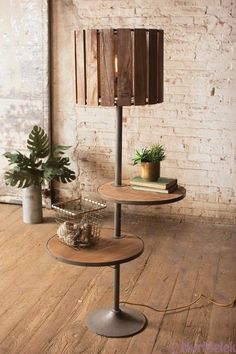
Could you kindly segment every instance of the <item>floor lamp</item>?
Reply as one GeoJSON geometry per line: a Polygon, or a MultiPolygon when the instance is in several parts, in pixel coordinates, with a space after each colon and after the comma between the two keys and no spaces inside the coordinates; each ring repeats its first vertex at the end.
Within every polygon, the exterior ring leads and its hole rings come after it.
{"type": "MultiPolygon", "coordinates": [[[[79,30],[74,32],[75,64],[75,87],[76,103],[80,105],[97,106],[116,106],[116,128],[115,186],[119,188],[122,184],[122,116],[123,106],[142,105],[149,105],[163,102],[163,30],[151,29],[129,29],[101,29],[79,30]]],[[[146,319],[143,314],[135,310],[120,308],[120,264],[114,266],[114,291],[113,308],[100,310],[92,314],[87,323],[89,328],[99,334],[109,337],[125,337],[139,332],[145,327],[146,319]]],[[[115,203],[114,218],[114,238],[121,238],[121,203],[115,203]]]]}

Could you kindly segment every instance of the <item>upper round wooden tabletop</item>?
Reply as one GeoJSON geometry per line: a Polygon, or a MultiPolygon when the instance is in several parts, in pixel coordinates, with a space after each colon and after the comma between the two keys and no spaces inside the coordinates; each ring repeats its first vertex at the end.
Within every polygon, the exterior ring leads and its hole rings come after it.
{"type": "Polygon", "coordinates": [[[132,189],[128,181],[122,181],[122,185],[117,187],[114,185],[114,181],[112,181],[99,186],[98,191],[102,197],[106,200],[118,203],[125,204],[147,205],[151,205],[166,204],[176,202],[184,198],[186,194],[186,191],[184,187],[178,186],[178,188],[175,192],[169,193],[163,193],[140,191],[132,189]]]}
{"type": "Polygon", "coordinates": [[[118,238],[113,237],[114,230],[110,228],[103,228],[101,231],[101,236],[98,242],[94,247],[75,249],[59,241],[56,235],[48,240],[47,247],[50,254],[59,261],[70,264],[84,266],[106,266],[124,263],[132,260],[140,256],[143,252],[144,246],[142,239],[130,234],[122,234],[122,237],[118,238]]]}

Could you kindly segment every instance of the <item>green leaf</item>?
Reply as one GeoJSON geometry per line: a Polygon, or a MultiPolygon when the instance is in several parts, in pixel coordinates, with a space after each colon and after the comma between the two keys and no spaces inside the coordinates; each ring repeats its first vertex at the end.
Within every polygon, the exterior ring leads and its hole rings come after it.
{"type": "Polygon", "coordinates": [[[66,167],[64,167],[61,169],[61,173],[59,175],[54,178],[60,182],[65,183],[66,183],[70,182],[76,179],[76,177],[74,171],[71,170],[66,167]]]}
{"type": "Polygon", "coordinates": [[[10,170],[6,172],[5,171],[4,178],[7,185],[15,186],[19,188],[24,188],[29,187],[29,186],[34,184],[37,185],[41,184],[41,180],[40,176],[29,174],[29,172],[27,171],[10,170]]]}
{"type": "Polygon", "coordinates": [[[156,162],[164,160],[166,158],[165,149],[162,145],[158,144],[153,144],[150,150],[150,156],[151,162],[156,162]]]}
{"type": "Polygon", "coordinates": [[[67,167],[67,166],[71,165],[68,157],[60,157],[56,158],[52,156],[49,160],[42,164],[42,166],[44,173],[44,179],[49,182],[53,179],[55,178],[55,179],[64,183],[69,182],[75,179],[76,177],[74,172],[67,167]]]}
{"type": "Polygon", "coordinates": [[[34,160],[24,155],[17,151],[16,153],[11,153],[7,152],[3,155],[8,159],[10,165],[15,164],[19,169],[23,169],[34,166],[34,160]]]}
{"type": "Polygon", "coordinates": [[[34,155],[38,158],[44,158],[48,156],[50,150],[49,147],[49,142],[48,137],[43,128],[36,126],[35,125],[29,135],[29,137],[27,140],[27,148],[32,151],[34,155]]]}
{"type": "Polygon", "coordinates": [[[133,159],[133,164],[135,165],[142,162],[148,162],[150,153],[150,150],[146,148],[142,148],[140,151],[136,150],[136,154],[134,158],[133,159]]]}
{"type": "Polygon", "coordinates": [[[9,163],[9,164],[13,164],[17,162],[18,160],[19,155],[18,151],[17,153],[13,153],[7,152],[2,155],[4,156],[8,159],[9,163]]]}
{"type": "Polygon", "coordinates": [[[64,154],[64,151],[68,150],[71,146],[59,145],[54,145],[52,149],[52,152],[53,156],[57,157],[64,154]]]}

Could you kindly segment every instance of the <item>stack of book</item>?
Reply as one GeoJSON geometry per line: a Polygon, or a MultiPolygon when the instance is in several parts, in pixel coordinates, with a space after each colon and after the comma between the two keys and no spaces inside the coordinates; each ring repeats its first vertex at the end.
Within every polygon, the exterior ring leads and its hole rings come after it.
{"type": "Polygon", "coordinates": [[[160,193],[169,193],[173,192],[178,189],[177,179],[162,177],[158,178],[158,180],[153,182],[147,181],[144,179],[140,177],[135,177],[130,180],[130,184],[132,188],[133,189],[143,191],[153,192],[160,193]]]}

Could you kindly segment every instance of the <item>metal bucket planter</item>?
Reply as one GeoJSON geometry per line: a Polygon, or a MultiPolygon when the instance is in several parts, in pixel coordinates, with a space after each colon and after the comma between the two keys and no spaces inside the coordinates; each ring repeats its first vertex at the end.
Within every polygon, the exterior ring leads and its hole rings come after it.
{"type": "Polygon", "coordinates": [[[157,181],[157,180],[160,176],[160,162],[152,163],[154,162],[141,162],[141,177],[147,181],[157,181]]]}
{"type": "Polygon", "coordinates": [[[23,189],[23,201],[22,199],[23,207],[23,222],[28,224],[32,224],[41,223],[43,219],[42,210],[42,197],[41,186],[33,185],[23,189]]]}

